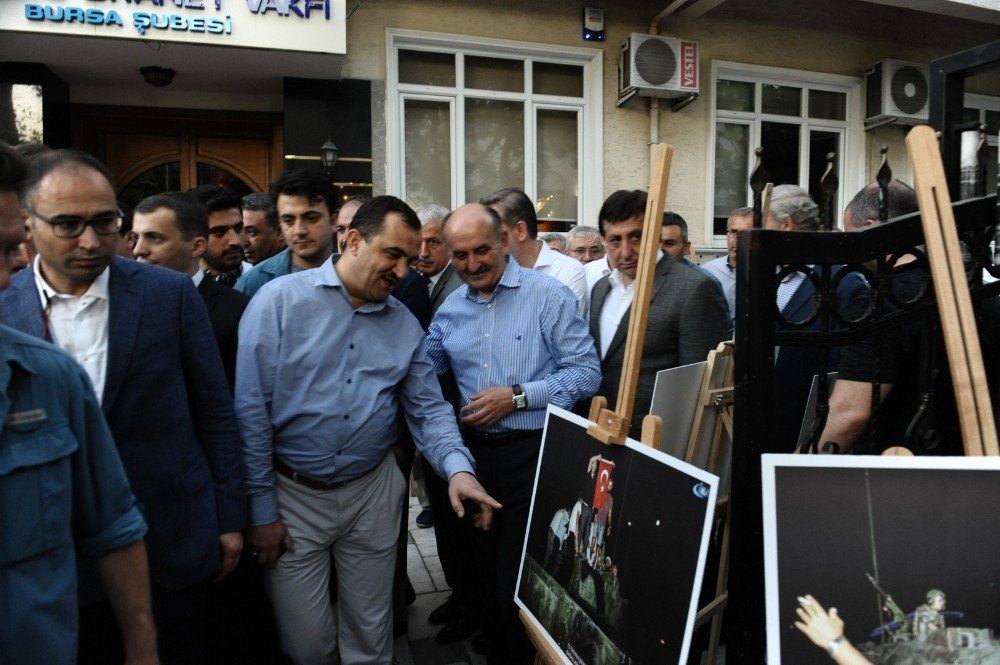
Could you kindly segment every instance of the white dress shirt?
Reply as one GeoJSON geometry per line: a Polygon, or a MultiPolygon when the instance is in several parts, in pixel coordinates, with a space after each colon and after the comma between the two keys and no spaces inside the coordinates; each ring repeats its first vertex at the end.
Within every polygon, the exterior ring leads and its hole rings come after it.
{"type": "Polygon", "coordinates": [[[36,285],[45,318],[46,330],[51,341],[68,353],[83,367],[90,379],[99,403],[102,399],[106,375],[108,342],[109,300],[109,268],[105,269],[91,284],[86,293],[79,297],[57,292],[41,275],[40,260],[36,255],[33,267],[36,285]]]}
{"type": "Polygon", "coordinates": [[[592,293],[594,285],[603,277],[611,273],[611,269],[609,265],[607,255],[600,259],[592,261],[584,265],[585,275],[587,283],[587,289],[588,297],[592,293]]]}
{"type": "MultiPolygon", "coordinates": [[[[628,310],[634,300],[635,283],[634,279],[626,286],[621,272],[616,269],[609,273],[608,278],[611,289],[605,298],[599,320],[601,344],[600,354],[602,359],[605,357],[612,340],[617,331],[624,313],[628,310]]],[[[662,250],[657,250],[655,262],[659,263],[663,256],[662,250]]],[[[594,261],[587,265],[597,263],[594,261]]],[[[607,261],[606,257],[602,260],[607,261]]]]}
{"type": "Polygon", "coordinates": [[[586,317],[589,293],[583,264],[575,259],[560,253],[550,248],[546,243],[542,242],[540,251],[533,268],[534,270],[550,276],[568,286],[578,299],[580,316],[586,317]]]}

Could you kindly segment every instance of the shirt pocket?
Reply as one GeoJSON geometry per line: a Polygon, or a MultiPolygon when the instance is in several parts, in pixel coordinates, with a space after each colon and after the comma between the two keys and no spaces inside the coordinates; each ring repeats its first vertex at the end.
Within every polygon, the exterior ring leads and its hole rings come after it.
{"type": "Polygon", "coordinates": [[[50,426],[39,431],[21,432],[12,427],[6,427],[0,438],[0,547],[0,566],[13,563],[70,544],[72,540],[72,475],[71,456],[78,448],[78,442],[67,426],[50,426]]]}

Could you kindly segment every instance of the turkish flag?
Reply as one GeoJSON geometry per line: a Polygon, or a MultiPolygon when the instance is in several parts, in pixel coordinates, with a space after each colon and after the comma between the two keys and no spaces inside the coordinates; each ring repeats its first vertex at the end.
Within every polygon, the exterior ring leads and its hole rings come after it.
{"type": "Polygon", "coordinates": [[[606,500],[608,489],[608,484],[615,466],[614,462],[602,459],[600,459],[598,465],[595,486],[595,492],[593,502],[593,506],[594,510],[600,510],[604,505],[606,500]]]}

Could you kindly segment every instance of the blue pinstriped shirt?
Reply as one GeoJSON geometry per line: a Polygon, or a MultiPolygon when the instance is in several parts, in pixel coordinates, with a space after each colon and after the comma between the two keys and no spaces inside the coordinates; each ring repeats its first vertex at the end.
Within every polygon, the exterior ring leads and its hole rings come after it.
{"type": "Polygon", "coordinates": [[[427,351],[439,375],[451,369],[456,377],[463,404],[469,404],[471,395],[490,387],[520,384],[525,388],[527,409],[512,412],[484,431],[493,432],[543,428],[548,403],[569,409],[579,400],[588,398],[596,392],[601,380],[600,363],[587,325],[579,315],[579,302],[567,287],[551,277],[519,266],[516,261],[509,261],[499,283],[488,301],[471,294],[467,285],[460,286],[442,305],[433,319],[427,342],[427,351]]]}

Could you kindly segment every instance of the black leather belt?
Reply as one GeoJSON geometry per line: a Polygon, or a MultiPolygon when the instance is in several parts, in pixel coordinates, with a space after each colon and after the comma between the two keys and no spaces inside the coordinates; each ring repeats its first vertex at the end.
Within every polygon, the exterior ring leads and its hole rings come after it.
{"type": "Polygon", "coordinates": [[[374,469],[368,471],[354,478],[347,480],[328,483],[303,475],[293,470],[280,457],[274,456],[274,467],[277,472],[295,482],[309,488],[317,490],[326,491],[337,490],[368,476],[374,469]]]}
{"type": "Polygon", "coordinates": [[[535,430],[511,430],[496,433],[482,432],[474,430],[467,430],[467,435],[475,440],[488,443],[504,442],[519,439],[541,436],[543,429],[537,429],[535,430]]]}

